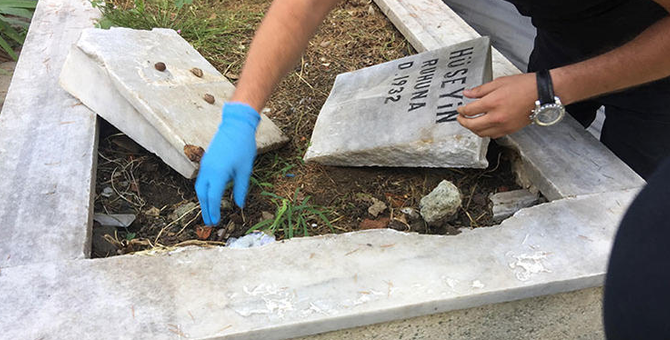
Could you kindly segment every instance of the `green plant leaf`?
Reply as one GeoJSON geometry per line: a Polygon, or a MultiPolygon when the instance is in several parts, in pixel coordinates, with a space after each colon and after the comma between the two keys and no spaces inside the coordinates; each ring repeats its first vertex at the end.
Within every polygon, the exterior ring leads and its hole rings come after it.
{"type": "Polygon", "coordinates": [[[32,18],[33,11],[23,8],[8,7],[6,6],[0,5],[0,13],[4,14],[5,15],[12,15],[27,18],[29,19],[32,18]]]}
{"type": "Polygon", "coordinates": [[[249,234],[257,230],[261,230],[272,223],[274,221],[272,220],[264,220],[254,225],[254,226],[247,230],[245,234],[249,234]]]}
{"type": "Polygon", "coordinates": [[[30,23],[23,20],[12,17],[3,17],[2,21],[3,20],[7,23],[11,25],[20,27],[25,29],[29,28],[30,23]]]}
{"type": "Polygon", "coordinates": [[[6,52],[15,60],[19,59],[18,58],[18,57],[6,40],[0,36],[0,47],[6,52]]]}
{"type": "Polygon", "coordinates": [[[175,0],[174,5],[177,9],[181,9],[184,5],[189,4],[189,5],[193,3],[193,0],[175,0]]]}
{"type": "Polygon", "coordinates": [[[23,44],[25,37],[25,35],[21,34],[3,20],[5,18],[4,17],[0,15],[0,33],[5,35],[11,39],[19,43],[19,44],[23,44]]]}
{"type": "Polygon", "coordinates": [[[35,9],[37,5],[37,1],[35,0],[1,0],[0,3],[0,7],[26,8],[27,9],[35,9]]]}

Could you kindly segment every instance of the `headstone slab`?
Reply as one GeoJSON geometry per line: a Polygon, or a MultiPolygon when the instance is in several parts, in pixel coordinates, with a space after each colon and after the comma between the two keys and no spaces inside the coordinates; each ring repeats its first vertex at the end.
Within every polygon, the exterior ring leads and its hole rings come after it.
{"type": "MultiPolygon", "coordinates": [[[[157,154],[169,165],[188,179],[196,175],[198,163],[189,159],[184,150],[184,146],[191,145],[206,149],[217,130],[221,119],[222,104],[229,99],[235,87],[177,33],[170,29],[136,30],[124,28],[113,28],[109,30],[95,29],[86,29],[71,50],[60,77],[60,85],[93,110],[148,150],[157,154]],[[207,101],[205,95],[211,95],[215,102],[207,101]],[[165,68],[161,67],[156,63],[163,63],[165,68]],[[195,67],[201,70],[192,72],[195,67]]],[[[271,151],[289,140],[272,122],[267,116],[263,115],[256,134],[258,152],[271,151]]]]}
{"type": "Polygon", "coordinates": [[[305,160],[328,165],[352,166],[429,167],[459,167],[484,168],[488,166],[486,155],[489,139],[480,137],[458,124],[456,108],[470,101],[462,95],[463,89],[475,87],[492,79],[490,41],[486,36],[447,47],[422,53],[351,72],[338,75],[331,92],[318,117],[305,160]]]}

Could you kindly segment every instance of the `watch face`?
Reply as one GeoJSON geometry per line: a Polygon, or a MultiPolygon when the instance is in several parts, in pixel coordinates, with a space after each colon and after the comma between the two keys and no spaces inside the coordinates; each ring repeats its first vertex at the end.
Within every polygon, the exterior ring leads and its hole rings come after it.
{"type": "Polygon", "coordinates": [[[565,109],[562,105],[556,104],[545,104],[540,108],[535,116],[535,123],[539,125],[544,126],[552,125],[558,122],[562,119],[565,114],[565,109]]]}

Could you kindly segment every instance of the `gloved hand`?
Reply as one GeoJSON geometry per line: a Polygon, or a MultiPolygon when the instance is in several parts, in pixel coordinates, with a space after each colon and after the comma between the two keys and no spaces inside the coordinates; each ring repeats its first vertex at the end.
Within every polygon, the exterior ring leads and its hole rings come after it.
{"type": "Polygon", "coordinates": [[[203,220],[206,225],[217,225],[220,219],[220,204],[226,186],[229,181],[234,180],[233,194],[235,202],[239,207],[243,208],[256,153],[255,131],[261,117],[251,106],[241,103],[225,103],[222,112],[222,120],[217,132],[211,142],[201,161],[199,173],[196,181],[195,188],[201,207],[203,220]]]}

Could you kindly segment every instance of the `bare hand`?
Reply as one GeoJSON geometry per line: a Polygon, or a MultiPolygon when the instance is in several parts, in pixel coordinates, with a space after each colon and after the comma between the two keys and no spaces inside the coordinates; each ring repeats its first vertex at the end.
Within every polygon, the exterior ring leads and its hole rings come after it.
{"type": "Polygon", "coordinates": [[[469,98],[478,98],[478,100],[458,108],[459,115],[457,118],[459,123],[481,137],[498,138],[515,132],[531,123],[529,116],[535,107],[534,102],[538,99],[535,73],[501,77],[475,88],[464,91],[464,95],[469,98]],[[463,116],[474,116],[482,113],[487,113],[479,118],[467,118],[463,116]]]}

